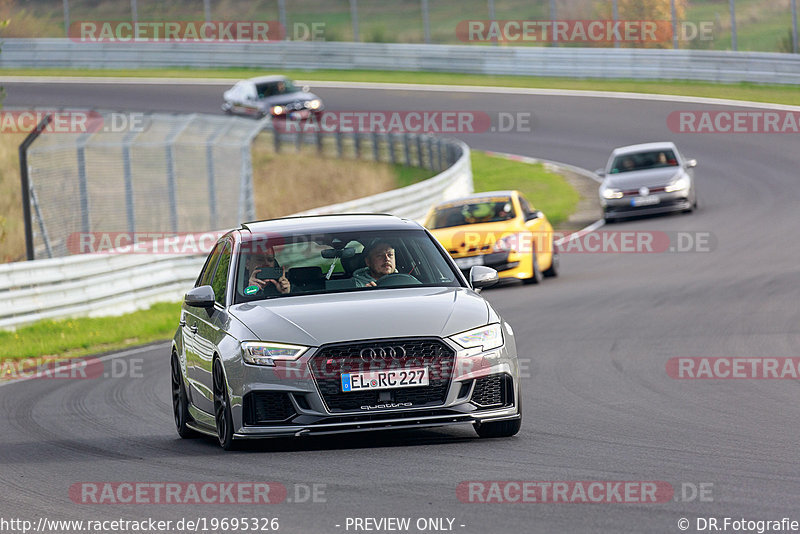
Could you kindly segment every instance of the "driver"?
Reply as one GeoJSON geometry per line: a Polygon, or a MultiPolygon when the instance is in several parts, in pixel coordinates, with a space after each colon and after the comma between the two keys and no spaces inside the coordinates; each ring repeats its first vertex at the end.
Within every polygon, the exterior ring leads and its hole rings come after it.
{"type": "Polygon", "coordinates": [[[393,246],[388,242],[379,240],[368,247],[365,251],[365,262],[366,266],[354,271],[352,277],[356,281],[357,287],[375,287],[377,284],[377,280],[386,275],[396,273],[395,250],[393,246]]]}

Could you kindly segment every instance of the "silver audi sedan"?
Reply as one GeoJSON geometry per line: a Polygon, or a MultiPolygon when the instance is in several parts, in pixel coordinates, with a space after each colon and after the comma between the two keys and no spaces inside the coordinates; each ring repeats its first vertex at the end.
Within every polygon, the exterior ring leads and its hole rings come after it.
{"type": "Polygon", "coordinates": [[[599,193],[604,219],[608,222],[621,218],[638,215],[649,215],[677,211],[692,212],[697,206],[697,195],[693,170],[697,163],[695,159],[685,159],[672,142],[661,142],[626,146],[615,149],[609,158],[605,168],[594,171],[603,178],[599,193]]]}
{"type": "Polygon", "coordinates": [[[221,237],[208,257],[193,289],[186,294],[171,354],[172,396],[175,422],[180,436],[213,435],[227,451],[246,438],[316,435],[384,429],[413,428],[472,423],[480,437],[514,436],[521,427],[520,378],[513,329],[478,292],[497,281],[497,272],[485,266],[472,267],[468,280],[433,236],[416,222],[387,215],[333,215],[279,219],[245,224],[221,237]]]}

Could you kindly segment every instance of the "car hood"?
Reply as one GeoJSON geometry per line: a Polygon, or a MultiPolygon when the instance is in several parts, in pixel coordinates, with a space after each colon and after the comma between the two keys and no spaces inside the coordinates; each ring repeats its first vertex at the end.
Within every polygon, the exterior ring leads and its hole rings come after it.
{"type": "Polygon", "coordinates": [[[266,106],[284,105],[296,102],[304,102],[320,98],[309,92],[298,91],[298,92],[282,94],[264,98],[259,100],[259,103],[266,106]]]}
{"type": "Polygon", "coordinates": [[[435,336],[444,337],[487,324],[489,317],[489,307],[485,300],[473,291],[465,288],[427,287],[379,289],[320,295],[299,295],[235,305],[230,308],[231,314],[241,321],[261,340],[313,346],[342,341],[413,336],[435,336]]]}
{"type": "Polygon", "coordinates": [[[681,173],[681,167],[666,167],[662,168],[648,169],[615,174],[607,175],[604,181],[604,186],[622,189],[635,189],[644,186],[650,187],[657,186],[662,186],[669,183],[681,173]]]}

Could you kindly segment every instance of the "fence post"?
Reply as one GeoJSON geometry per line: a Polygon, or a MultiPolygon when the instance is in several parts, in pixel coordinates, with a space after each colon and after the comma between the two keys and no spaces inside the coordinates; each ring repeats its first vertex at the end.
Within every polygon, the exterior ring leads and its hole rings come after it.
{"type": "Polygon", "coordinates": [[[409,142],[409,133],[405,133],[400,135],[404,136],[403,137],[403,144],[405,160],[405,165],[410,167],[411,165],[410,151],[409,142]]]}
{"type": "Polygon", "coordinates": [[[135,25],[138,21],[138,11],[137,0],[131,0],[132,21],[135,25]]]}
{"type": "Polygon", "coordinates": [[[550,30],[552,37],[552,46],[557,48],[558,44],[554,31],[557,14],[557,8],[555,0],[550,0],[550,10],[551,30],[550,30]]]}
{"type": "Polygon", "coordinates": [[[204,13],[205,21],[207,22],[211,22],[211,13],[210,0],[204,0],[204,13]]]}
{"type": "Polygon", "coordinates": [[[354,151],[354,155],[355,159],[360,159],[361,155],[360,136],[359,132],[354,130],[353,135],[354,151]]]}
{"type": "Polygon", "coordinates": [[[284,39],[289,39],[289,32],[287,27],[286,4],[286,0],[278,0],[279,22],[283,28],[284,32],[284,39]]]}
{"type": "Polygon", "coordinates": [[[70,15],[69,8],[69,0],[63,0],[63,15],[64,19],[65,37],[69,38],[70,15]]]}
{"type": "Polygon", "coordinates": [[[207,172],[209,203],[209,227],[213,230],[218,228],[217,223],[218,214],[217,209],[216,194],[215,171],[214,148],[218,139],[229,131],[233,124],[233,121],[226,121],[224,127],[214,132],[207,138],[206,145],[206,168],[207,172]]]}
{"type": "Polygon", "coordinates": [[[422,16],[423,20],[424,40],[425,44],[430,44],[431,40],[430,30],[429,11],[429,7],[428,0],[421,0],[422,16]]]}
{"type": "Polygon", "coordinates": [[[126,134],[123,140],[122,154],[123,158],[123,169],[125,189],[126,209],[128,230],[131,234],[135,232],[135,214],[134,205],[131,160],[130,153],[131,141],[138,134],[132,131],[126,134]]]}
{"type": "Polygon", "coordinates": [[[796,0],[791,0],[792,27],[792,47],[793,53],[798,54],[798,30],[797,13],[797,9],[796,0]]]}
{"type": "MultiPolygon", "coordinates": [[[[615,28],[618,20],[618,7],[617,0],[612,0],[612,19],[614,23],[615,28]]],[[[616,33],[614,33],[614,48],[619,48],[620,46],[616,33]]]]}
{"type": "Polygon", "coordinates": [[[52,120],[52,115],[46,114],[40,122],[32,132],[28,134],[18,148],[22,194],[25,239],[26,245],[26,259],[29,261],[34,259],[33,233],[30,206],[31,201],[30,196],[31,192],[27,159],[27,150],[52,120]]]}
{"type": "Polygon", "coordinates": [[[81,219],[81,231],[87,233],[90,231],[90,209],[88,195],[88,184],[85,160],[85,147],[87,138],[92,133],[81,134],[77,142],[77,158],[80,201],[81,219]]]}
{"type": "Polygon", "coordinates": [[[397,156],[395,150],[394,136],[391,132],[387,132],[386,135],[387,144],[389,155],[389,157],[391,164],[396,165],[397,163],[397,156]]]}
{"type": "Polygon", "coordinates": [[[729,0],[730,15],[731,23],[731,46],[733,51],[738,51],[737,34],[736,22],[735,11],[735,0],[729,0]]]}
{"type": "Polygon", "coordinates": [[[189,115],[182,124],[177,122],[172,128],[165,141],[167,185],[170,214],[171,231],[178,232],[177,193],[177,185],[173,146],[175,141],[180,134],[194,119],[195,115],[189,115]]]}
{"type": "Polygon", "coordinates": [[[379,147],[379,138],[377,132],[373,131],[371,137],[372,142],[372,146],[373,158],[375,162],[380,162],[379,147]]]}
{"type": "Polygon", "coordinates": [[[677,23],[675,0],[670,0],[671,17],[672,23],[673,45],[674,50],[679,48],[678,42],[677,23]]]}
{"type": "Polygon", "coordinates": [[[360,42],[359,31],[359,24],[358,11],[357,0],[350,0],[351,21],[353,34],[353,42],[360,42]]]}

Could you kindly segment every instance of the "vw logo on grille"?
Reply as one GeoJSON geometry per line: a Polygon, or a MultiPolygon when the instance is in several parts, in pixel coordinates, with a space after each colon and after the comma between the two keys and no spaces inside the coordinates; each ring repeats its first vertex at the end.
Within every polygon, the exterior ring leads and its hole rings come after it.
{"type": "Polygon", "coordinates": [[[388,347],[370,347],[362,349],[359,354],[362,360],[366,362],[382,360],[389,360],[399,358],[404,358],[406,355],[406,350],[401,346],[390,346],[388,347]]]}
{"type": "Polygon", "coordinates": [[[649,195],[650,191],[648,187],[644,187],[644,186],[640,188],[639,191],[640,196],[645,196],[649,195]]]}

